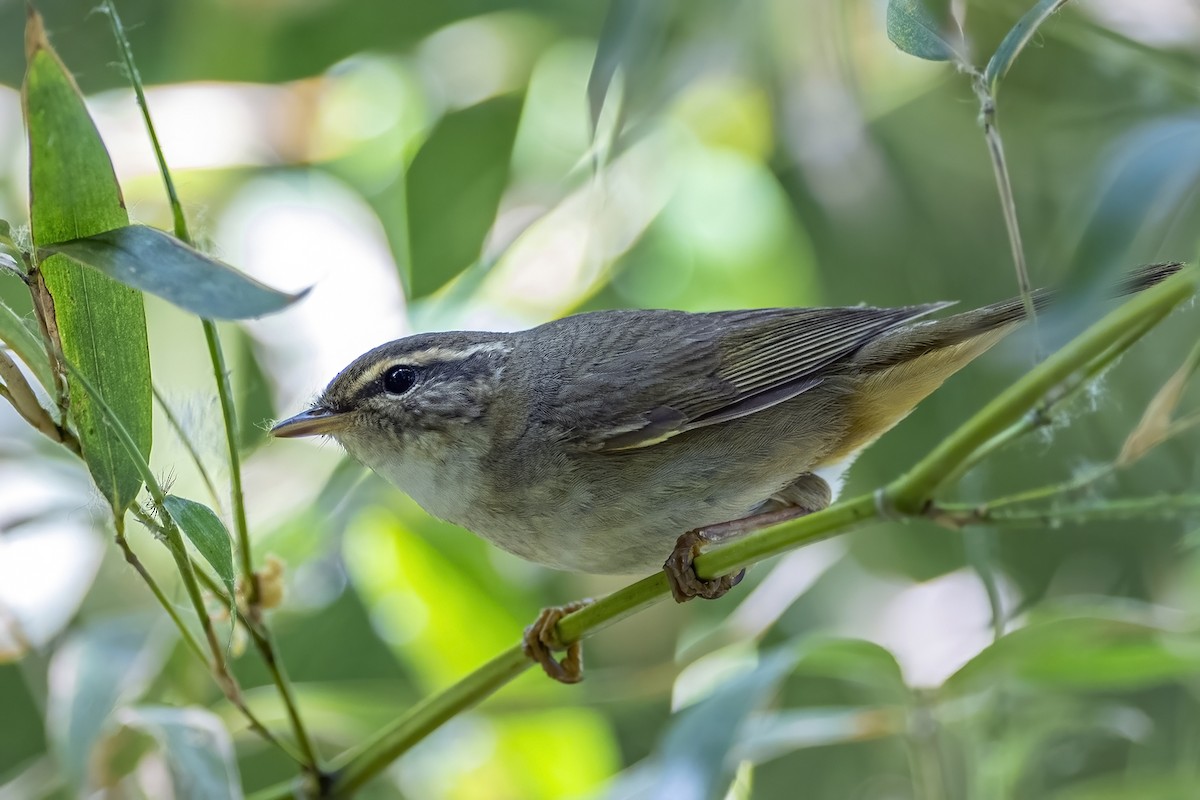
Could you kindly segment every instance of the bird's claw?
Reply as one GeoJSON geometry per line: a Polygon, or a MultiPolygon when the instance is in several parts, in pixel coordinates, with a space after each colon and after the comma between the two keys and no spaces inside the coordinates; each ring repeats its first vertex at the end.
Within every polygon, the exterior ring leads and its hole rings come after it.
{"type": "Polygon", "coordinates": [[[695,573],[694,560],[699,555],[701,547],[710,541],[703,530],[692,530],[680,536],[671,554],[664,563],[664,570],[667,576],[673,597],[677,603],[683,603],[695,597],[701,597],[705,599],[716,599],[724,595],[741,581],[745,574],[745,570],[711,579],[702,579],[695,573]]]}
{"type": "Polygon", "coordinates": [[[523,651],[532,660],[539,664],[550,678],[566,684],[579,683],[583,677],[582,643],[578,640],[564,645],[557,636],[556,626],[562,618],[591,604],[594,600],[584,599],[559,606],[543,608],[533,623],[525,629],[522,644],[523,651]],[[556,658],[553,651],[563,649],[567,651],[561,660],[556,658]]]}

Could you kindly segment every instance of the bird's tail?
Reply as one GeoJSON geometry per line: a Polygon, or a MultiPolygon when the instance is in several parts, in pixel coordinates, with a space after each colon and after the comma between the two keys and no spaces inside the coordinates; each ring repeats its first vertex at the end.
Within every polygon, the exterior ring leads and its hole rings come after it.
{"type": "MultiPolygon", "coordinates": [[[[962,345],[971,342],[974,346],[960,348],[964,364],[991,347],[1026,317],[1024,300],[1018,297],[939,319],[919,321],[895,330],[867,345],[856,357],[859,367],[866,370],[885,369],[944,348],[962,345]]],[[[1159,283],[1180,270],[1183,266],[1179,261],[1143,266],[1129,273],[1113,286],[1110,295],[1115,298],[1138,293],[1159,283]]],[[[1055,304],[1062,296],[1061,290],[1041,289],[1032,294],[1035,311],[1041,311],[1055,304]]]]}
{"type": "MultiPolygon", "coordinates": [[[[998,342],[1024,320],[1026,311],[1021,297],[936,320],[920,321],[892,330],[867,344],[854,356],[849,374],[857,376],[858,388],[850,397],[846,411],[848,426],[843,439],[826,460],[831,462],[850,457],[905,417],[922,400],[940,386],[942,382],[998,342]]],[[[1114,297],[1134,294],[1158,283],[1181,269],[1179,262],[1142,267],[1126,276],[1113,290],[1114,297]]],[[[1033,295],[1035,309],[1044,309],[1060,296],[1058,291],[1042,290],[1033,295]]]]}

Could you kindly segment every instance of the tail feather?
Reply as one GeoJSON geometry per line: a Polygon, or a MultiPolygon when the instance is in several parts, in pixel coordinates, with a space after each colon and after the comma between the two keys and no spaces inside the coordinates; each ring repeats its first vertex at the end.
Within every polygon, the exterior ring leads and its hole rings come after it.
{"type": "MultiPolygon", "coordinates": [[[[885,369],[947,347],[961,345],[978,337],[980,346],[959,348],[964,364],[994,344],[1027,315],[1023,298],[1018,297],[940,319],[916,322],[885,335],[865,346],[854,358],[855,367],[867,371],[885,369]],[[990,332],[1000,334],[995,336],[982,336],[990,332]]],[[[1183,265],[1177,261],[1143,266],[1131,272],[1112,288],[1112,297],[1120,297],[1137,293],[1157,284],[1179,271],[1183,265]]],[[[1032,294],[1035,310],[1041,312],[1062,298],[1060,290],[1041,289],[1032,294]]]]}
{"type": "MultiPolygon", "coordinates": [[[[1011,300],[937,320],[915,322],[887,333],[863,347],[850,362],[859,385],[849,401],[846,411],[847,427],[841,439],[823,460],[823,464],[840,463],[854,455],[904,418],[922,400],[940,386],[942,382],[1002,339],[1026,317],[1024,303],[1019,297],[1011,300]]],[[[1181,263],[1149,265],[1132,272],[1114,287],[1114,296],[1133,294],[1155,285],[1179,270],[1181,263]]],[[[1034,293],[1034,308],[1043,309],[1055,301],[1057,293],[1048,289],[1034,293]]]]}

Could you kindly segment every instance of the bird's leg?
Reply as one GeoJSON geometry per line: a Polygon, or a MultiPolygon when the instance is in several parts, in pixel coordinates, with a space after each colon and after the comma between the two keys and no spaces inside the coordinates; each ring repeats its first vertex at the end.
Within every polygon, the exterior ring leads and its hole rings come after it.
{"type": "Polygon", "coordinates": [[[559,640],[556,631],[557,624],[565,616],[592,604],[594,600],[589,598],[576,601],[560,606],[543,608],[533,623],[525,629],[522,646],[526,655],[541,666],[549,677],[563,683],[572,684],[582,680],[583,662],[581,641],[575,641],[565,645],[559,640]],[[561,661],[555,658],[553,651],[563,649],[567,650],[561,661]]]}
{"type": "Polygon", "coordinates": [[[741,581],[745,574],[745,570],[711,579],[701,579],[695,572],[694,561],[704,546],[810,514],[811,508],[793,506],[751,515],[743,518],[692,530],[680,536],[671,554],[663,564],[674,599],[679,604],[696,597],[715,599],[721,597],[741,581]]]}

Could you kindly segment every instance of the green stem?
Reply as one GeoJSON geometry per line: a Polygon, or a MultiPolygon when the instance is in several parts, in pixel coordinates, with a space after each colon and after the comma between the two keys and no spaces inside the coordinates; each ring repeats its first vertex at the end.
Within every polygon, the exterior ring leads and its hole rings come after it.
{"type": "Polygon", "coordinates": [[[231,500],[235,533],[237,539],[246,605],[252,617],[260,617],[259,605],[260,591],[257,575],[254,571],[243,492],[240,457],[238,445],[236,411],[224,355],[215,323],[210,320],[201,320],[212,365],[223,419],[229,459],[231,500]]]}
{"type": "MultiPolygon", "coordinates": [[[[259,608],[260,593],[257,575],[254,570],[244,499],[235,407],[226,362],[215,323],[210,320],[201,319],[215,379],[222,413],[229,457],[231,502],[246,604],[249,617],[266,632],[259,608]]],[[[175,236],[187,244],[193,244],[184,211],[156,131],[130,45],[113,0],[105,0],[105,5],[147,130],[172,211],[175,236]]],[[[274,658],[274,648],[259,646],[260,651],[277,682],[291,722],[294,735],[304,753],[308,768],[315,774],[321,773],[319,757],[303,725],[285,674],[274,658]]],[[[269,644],[269,634],[263,640],[269,644]]]]}
{"type": "Polygon", "coordinates": [[[209,662],[205,651],[181,617],[173,604],[131,548],[125,534],[123,517],[114,516],[114,524],[116,529],[115,540],[127,562],[139,574],[159,603],[178,629],[185,644],[207,668],[209,662]]]}
{"type": "MultiPolygon", "coordinates": [[[[63,362],[72,380],[77,381],[93,399],[104,420],[120,441],[132,464],[138,471],[151,497],[161,521],[157,528],[163,535],[208,643],[212,659],[210,667],[215,679],[225,695],[246,717],[252,729],[269,742],[283,749],[279,742],[246,706],[235,678],[229,670],[223,650],[208,612],[181,532],[165,506],[166,494],[128,431],[88,378],[69,361],[63,362]]],[[[119,528],[123,523],[116,522],[119,528]]]]}
{"type": "Polygon", "coordinates": [[[954,483],[978,464],[1013,442],[1038,429],[1051,424],[1052,420],[1050,412],[1057,406],[1071,399],[1107,368],[1134,343],[1157,324],[1157,319],[1149,318],[1132,326],[1112,345],[1084,368],[1072,374],[1057,387],[1048,393],[1043,402],[1017,422],[986,442],[954,472],[947,476],[944,483],[954,483]]]}
{"type": "MultiPolygon", "coordinates": [[[[303,742],[311,741],[298,710],[298,704],[282,661],[278,657],[273,637],[268,627],[252,620],[229,598],[220,582],[201,569],[198,565],[194,565],[202,583],[222,604],[235,608],[238,617],[263,659],[265,665],[281,697],[293,731],[300,731],[304,737],[297,736],[298,742],[303,748],[303,742]]],[[[308,760],[310,753],[305,753],[303,758],[297,757],[298,761],[308,760]]]]}
{"type": "Polygon", "coordinates": [[[1176,518],[1182,513],[1200,509],[1200,494],[1187,494],[1139,498],[1124,498],[1097,503],[1034,509],[995,510],[990,506],[977,507],[964,504],[939,504],[934,511],[935,517],[959,527],[967,525],[982,524],[1018,527],[1054,527],[1061,524],[1084,524],[1093,522],[1135,519],[1176,518]]]}
{"type": "Polygon", "coordinates": [[[1025,316],[1030,322],[1034,338],[1035,362],[1041,360],[1041,347],[1038,332],[1036,311],[1023,246],[1010,176],[1007,167],[1002,138],[998,127],[995,98],[982,76],[977,76],[975,80],[975,90],[980,102],[980,118],[997,187],[1019,289],[1025,312],[1025,316]]]}
{"type": "Polygon", "coordinates": [[[1129,346],[1138,338],[1128,334],[1136,329],[1141,336],[1176,306],[1187,299],[1195,292],[1200,281],[1195,267],[1185,267],[1176,275],[1132,298],[1107,315],[1004,391],[910,470],[883,490],[885,504],[903,514],[918,514],[940,485],[985,442],[1020,420],[1021,416],[1042,402],[1045,396],[1079,369],[1083,368],[1119,343],[1129,346]]]}

